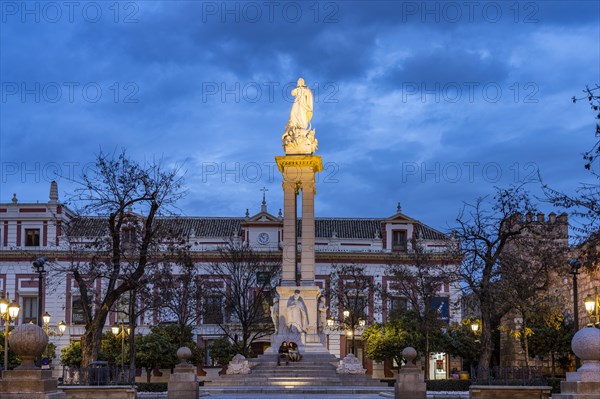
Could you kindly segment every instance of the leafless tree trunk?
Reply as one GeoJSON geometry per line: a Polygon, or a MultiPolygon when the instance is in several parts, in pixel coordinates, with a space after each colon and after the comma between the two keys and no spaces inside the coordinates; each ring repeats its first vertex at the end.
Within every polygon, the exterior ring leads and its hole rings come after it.
{"type": "Polygon", "coordinates": [[[86,366],[97,358],[100,349],[102,332],[109,314],[122,296],[138,287],[153,259],[159,244],[170,232],[163,229],[157,219],[160,215],[168,213],[170,208],[183,196],[183,182],[178,170],[164,171],[159,163],[151,162],[140,164],[128,158],[124,150],[118,154],[99,154],[96,159],[95,170],[82,174],[78,187],[69,201],[80,207],[77,214],[66,227],[66,237],[72,250],[73,257],[68,265],[57,264],[53,265],[56,270],[74,276],[84,309],[85,332],[82,337],[82,365],[86,366]]]}
{"type": "Polygon", "coordinates": [[[479,378],[488,379],[493,350],[492,333],[492,319],[496,315],[505,313],[508,309],[502,306],[502,302],[498,300],[501,296],[498,283],[502,275],[501,257],[505,253],[507,245],[527,231],[531,224],[522,221],[522,215],[535,210],[527,193],[520,187],[505,189],[497,188],[493,198],[480,198],[473,204],[465,204],[458,217],[454,235],[460,242],[457,255],[463,255],[463,260],[455,276],[465,283],[465,295],[471,295],[479,307],[481,314],[481,351],[478,368],[479,378]]]}
{"type": "Polygon", "coordinates": [[[252,343],[261,338],[271,335],[274,330],[269,308],[272,303],[273,288],[278,285],[281,268],[280,254],[263,253],[259,251],[254,251],[248,244],[232,242],[219,249],[220,260],[210,264],[206,270],[211,279],[203,283],[206,288],[203,295],[203,302],[217,298],[223,301],[223,308],[213,308],[213,312],[223,312],[215,315],[205,314],[208,319],[219,326],[224,333],[233,341],[238,343],[239,349],[245,356],[249,354],[252,343]]]}

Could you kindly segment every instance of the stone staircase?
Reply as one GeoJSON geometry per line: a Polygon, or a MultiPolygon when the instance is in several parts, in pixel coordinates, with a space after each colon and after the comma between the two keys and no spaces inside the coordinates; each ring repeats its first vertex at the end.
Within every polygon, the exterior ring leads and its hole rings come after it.
{"type": "Polygon", "coordinates": [[[336,367],[339,361],[336,357],[328,353],[304,353],[301,362],[291,362],[287,365],[283,363],[277,367],[276,354],[262,355],[255,359],[250,359],[252,373],[244,375],[223,375],[214,381],[208,382],[205,386],[255,386],[291,388],[334,386],[384,387],[386,385],[368,375],[359,375],[337,374],[336,367]]]}

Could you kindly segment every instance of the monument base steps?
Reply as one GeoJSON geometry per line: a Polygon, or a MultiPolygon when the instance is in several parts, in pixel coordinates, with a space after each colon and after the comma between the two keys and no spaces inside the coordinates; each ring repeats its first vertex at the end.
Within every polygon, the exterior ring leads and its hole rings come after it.
{"type": "Polygon", "coordinates": [[[209,382],[205,386],[266,386],[295,387],[346,386],[385,387],[386,385],[368,375],[362,375],[336,374],[336,368],[339,360],[332,354],[304,352],[302,360],[298,362],[290,362],[286,366],[284,361],[277,367],[277,354],[262,355],[252,361],[251,374],[239,375],[223,375],[217,380],[209,382]]]}

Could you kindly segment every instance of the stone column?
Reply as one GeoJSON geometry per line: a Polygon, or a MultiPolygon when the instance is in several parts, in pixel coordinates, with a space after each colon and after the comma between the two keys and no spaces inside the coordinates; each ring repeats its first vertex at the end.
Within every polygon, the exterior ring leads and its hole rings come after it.
{"type": "Polygon", "coordinates": [[[313,175],[311,180],[304,180],[302,183],[302,231],[301,274],[301,286],[314,286],[315,272],[315,223],[314,208],[315,184],[313,175]]]}
{"type": "Polygon", "coordinates": [[[282,279],[281,286],[296,286],[296,270],[297,248],[296,225],[297,213],[296,209],[297,183],[293,181],[287,181],[284,175],[283,189],[284,193],[284,216],[283,239],[282,279]]]}

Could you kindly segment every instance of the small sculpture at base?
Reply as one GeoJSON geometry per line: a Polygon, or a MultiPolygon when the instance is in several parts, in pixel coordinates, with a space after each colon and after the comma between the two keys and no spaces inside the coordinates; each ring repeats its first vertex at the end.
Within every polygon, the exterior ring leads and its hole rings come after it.
{"type": "Polygon", "coordinates": [[[273,299],[273,305],[270,306],[271,317],[274,325],[274,328],[275,332],[278,332],[279,324],[279,296],[276,294],[273,299]]]}
{"type": "Polygon", "coordinates": [[[319,311],[318,320],[319,321],[318,328],[318,332],[323,333],[325,329],[327,317],[327,313],[328,307],[326,304],[326,300],[325,296],[321,293],[318,304],[318,313],[319,311]]]}
{"type": "Polygon", "coordinates": [[[305,303],[300,295],[300,291],[296,290],[292,296],[288,299],[287,308],[287,322],[288,328],[290,333],[306,333],[306,327],[308,324],[307,315],[307,311],[305,303]]]}
{"type": "Polygon", "coordinates": [[[248,362],[244,356],[240,354],[236,354],[230,362],[227,369],[227,374],[250,374],[251,370],[248,362]]]}
{"type": "Polygon", "coordinates": [[[367,370],[362,367],[362,363],[357,357],[352,354],[348,354],[344,359],[340,360],[340,363],[335,371],[339,374],[365,374],[367,370]]]}

